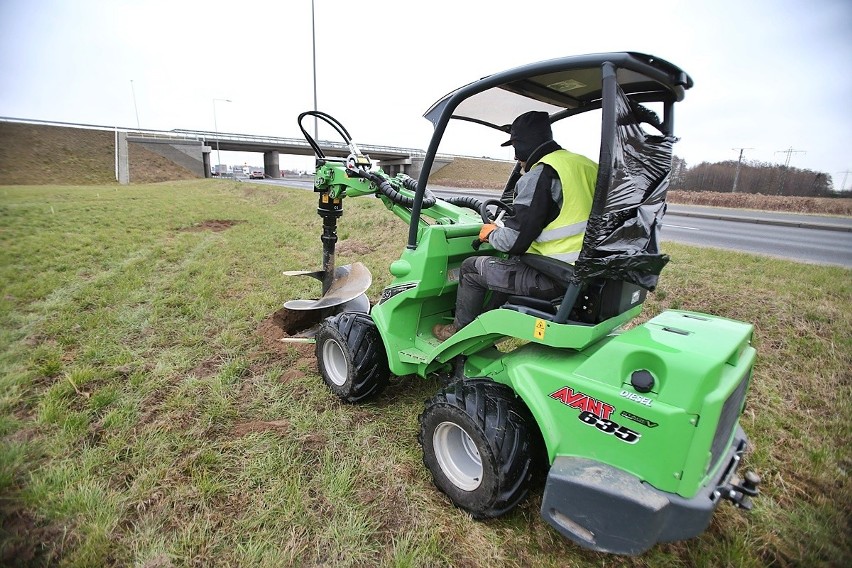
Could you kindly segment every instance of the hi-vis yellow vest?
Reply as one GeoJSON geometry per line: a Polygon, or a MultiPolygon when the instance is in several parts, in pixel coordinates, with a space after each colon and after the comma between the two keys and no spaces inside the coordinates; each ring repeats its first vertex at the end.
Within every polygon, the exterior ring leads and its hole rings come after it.
{"type": "Polygon", "coordinates": [[[585,231],[591,209],[597,177],[598,165],[584,156],[561,149],[546,155],[537,162],[550,165],[558,174],[562,187],[563,201],[560,213],[556,219],[546,226],[526,252],[552,257],[572,264],[577,259],[582,248],[585,231]]]}

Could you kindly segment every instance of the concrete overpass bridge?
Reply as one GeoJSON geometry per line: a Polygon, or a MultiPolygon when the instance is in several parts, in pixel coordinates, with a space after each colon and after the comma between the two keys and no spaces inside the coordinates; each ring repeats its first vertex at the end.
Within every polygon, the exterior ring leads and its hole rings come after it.
{"type": "MultiPolygon", "coordinates": [[[[275,179],[280,178],[279,155],[313,155],[313,151],[305,139],[179,129],[169,131],[35,120],[6,117],[0,117],[0,121],[52,127],[60,127],[115,132],[115,159],[116,179],[121,183],[129,183],[130,157],[129,144],[141,145],[199,175],[211,177],[211,154],[213,150],[252,152],[262,153],[264,157],[264,170],[267,177],[275,179]]],[[[360,150],[379,163],[383,170],[390,175],[405,173],[415,178],[419,176],[425,154],[424,150],[366,144],[358,144],[360,150]]],[[[346,157],[349,153],[348,147],[341,142],[321,140],[317,143],[328,157],[346,157]]],[[[452,161],[452,156],[437,157],[432,168],[433,173],[452,161]]]]}
{"type": "MultiPolygon", "coordinates": [[[[219,150],[263,153],[265,176],[272,178],[280,178],[279,154],[314,155],[313,149],[304,139],[191,130],[177,129],[167,133],[159,132],[152,133],[153,137],[162,137],[166,133],[167,139],[184,138],[200,141],[211,149],[219,150]]],[[[380,163],[384,171],[391,175],[402,172],[416,178],[420,172],[425,151],[417,149],[383,146],[368,144],[358,144],[361,151],[380,163]]],[[[350,149],[344,143],[320,140],[318,144],[325,154],[330,157],[347,157],[350,149]]],[[[129,140],[140,141],[145,139],[146,133],[128,131],[129,140]]],[[[207,157],[205,161],[206,171],[210,171],[209,152],[205,152],[207,157]]],[[[438,169],[453,160],[449,159],[443,160],[438,169]]]]}
{"type": "MultiPolygon", "coordinates": [[[[213,150],[252,152],[262,153],[264,157],[264,172],[266,177],[276,179],[281,177],[279,154],[294,155],[314,155],[313,150],[305,139],[179,129],[168,131],[161,131],[133,129],[118,132],[119,139],[124,136],[127,142],[144,144],[151,149],[158,144],[179,147],[183,145],[200,146],[204,177],[210,177],[212,169],[211,155],[213,150]]],[[[358,144],[359,149],[373,160],[378,161],[383,170],[390,175],[405,173],[416,179],[420,175],[426,151],[418,149],[384,146],[369,144],[358,144]]],[[[318,140],[318,144],[327,157],[346,157],[350,154],[348,146],[341,142],[318,140]]],[[[453,161],[452,156],[437,156],[433,163],[432,173],[453,161]]]]}

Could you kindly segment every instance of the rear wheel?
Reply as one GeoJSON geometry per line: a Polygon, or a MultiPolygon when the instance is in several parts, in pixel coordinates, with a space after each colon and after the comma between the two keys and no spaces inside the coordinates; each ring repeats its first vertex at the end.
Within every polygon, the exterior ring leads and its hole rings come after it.
{"type": "Polygon", "coordinates": [[[389,376],[388,364],[383,343],[372,319],[366,314],[350,312],[345,312],[324,320],[316,336],[316,354],[318,369],[324,381],[331,391],[343,400],[350,403],[361,402],[377,395],[386,387],[389,376]]]}
{"type": "Polygon", "coordinates": [[[501,515],[512,509],[528,494],[540,449],[540,438],[534,420],[523,402],[507,387],[486,379],[475,379],[456,382],[439,392],[427,402],[420,420],[419,440],[422,446],[424,463],[432,474],[435,485],[450,498],[455,505],[470,513],[475,518],[489,518],[501,515]]]}

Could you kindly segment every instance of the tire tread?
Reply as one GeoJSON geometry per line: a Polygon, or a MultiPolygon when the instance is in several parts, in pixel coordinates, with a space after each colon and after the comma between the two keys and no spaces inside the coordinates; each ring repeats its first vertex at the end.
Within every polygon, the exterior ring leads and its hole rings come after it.
{"type": "Polygon", "coordinates": [[[456,382],[441,390],[426,402],[424,413],[420,418],[421,426],[418,438],[424,450],[424,463],[431,472],[434,466],[430,465],[424,442],[429,433],[425,432],[423,418],[430,408],[451,407],[461,411],[471,419],[484,435],[496,460],[499,473],[496,495],[486,497],[486,501],[473,506],[458,502],[440,485],[438,477],[432,471],[434,484],[451,498],[456,505],[468,511],[475,518],[481,519],[497,517],[508,512],[524,499],[528,493],[535,470],[536,460],[539,456],[539,435],[534,420],[525,405],[509,387],[486,379],[471,379],[456,382]]]}

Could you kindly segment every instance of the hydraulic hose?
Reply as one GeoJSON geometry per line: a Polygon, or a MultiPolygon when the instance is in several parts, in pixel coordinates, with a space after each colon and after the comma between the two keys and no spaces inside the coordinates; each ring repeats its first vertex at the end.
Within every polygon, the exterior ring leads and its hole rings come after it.
{"type": "Polygon", "coordinates": [[[479,212],[482,206],[482,202],[474,197],[468,196],[451,196],[444,198],[444,201],[456,206],[469,208],[479,212]]]}
{"type": "Polygon", "coordinates": [[[347,145],[351,143],[351,137],[348,132],[342,124],[329,114],[319,111],[307,111],[300,114],[297,119],[298,125],[306,140],[313,150],[317,158],[324,159],[325,156],[318,143],[305,129],[302,124],[302,121],[305,116],[312,116],[322,120],[336,130],[336,131],[343,139],[347,145]]]}
{"type": "Polygon", "coordinates": [[[414,179],[406,175],[401,177],[402,183],[405,188],[413,192],[416,191],[416,187],[417,183],[414,179]]]}
{"type": "MultiPolygon", "coordinates": [[[[393,187],[390,179],[386,179],[379,175],[371,172],[366,172],[362,175],[374,183],[375,183],[381,193],[394,203],[406,207],[412,207],[414,203],[414,199],[403,195],[393,187]]],[[[429,189],[426,189],[421,207],[426,208],[432,207],[438,200],[429,189]]],[[[403,178],[402,183],[405,188],[415,192],[416,189],[416,181],[411,178],[403,178]]]]}

